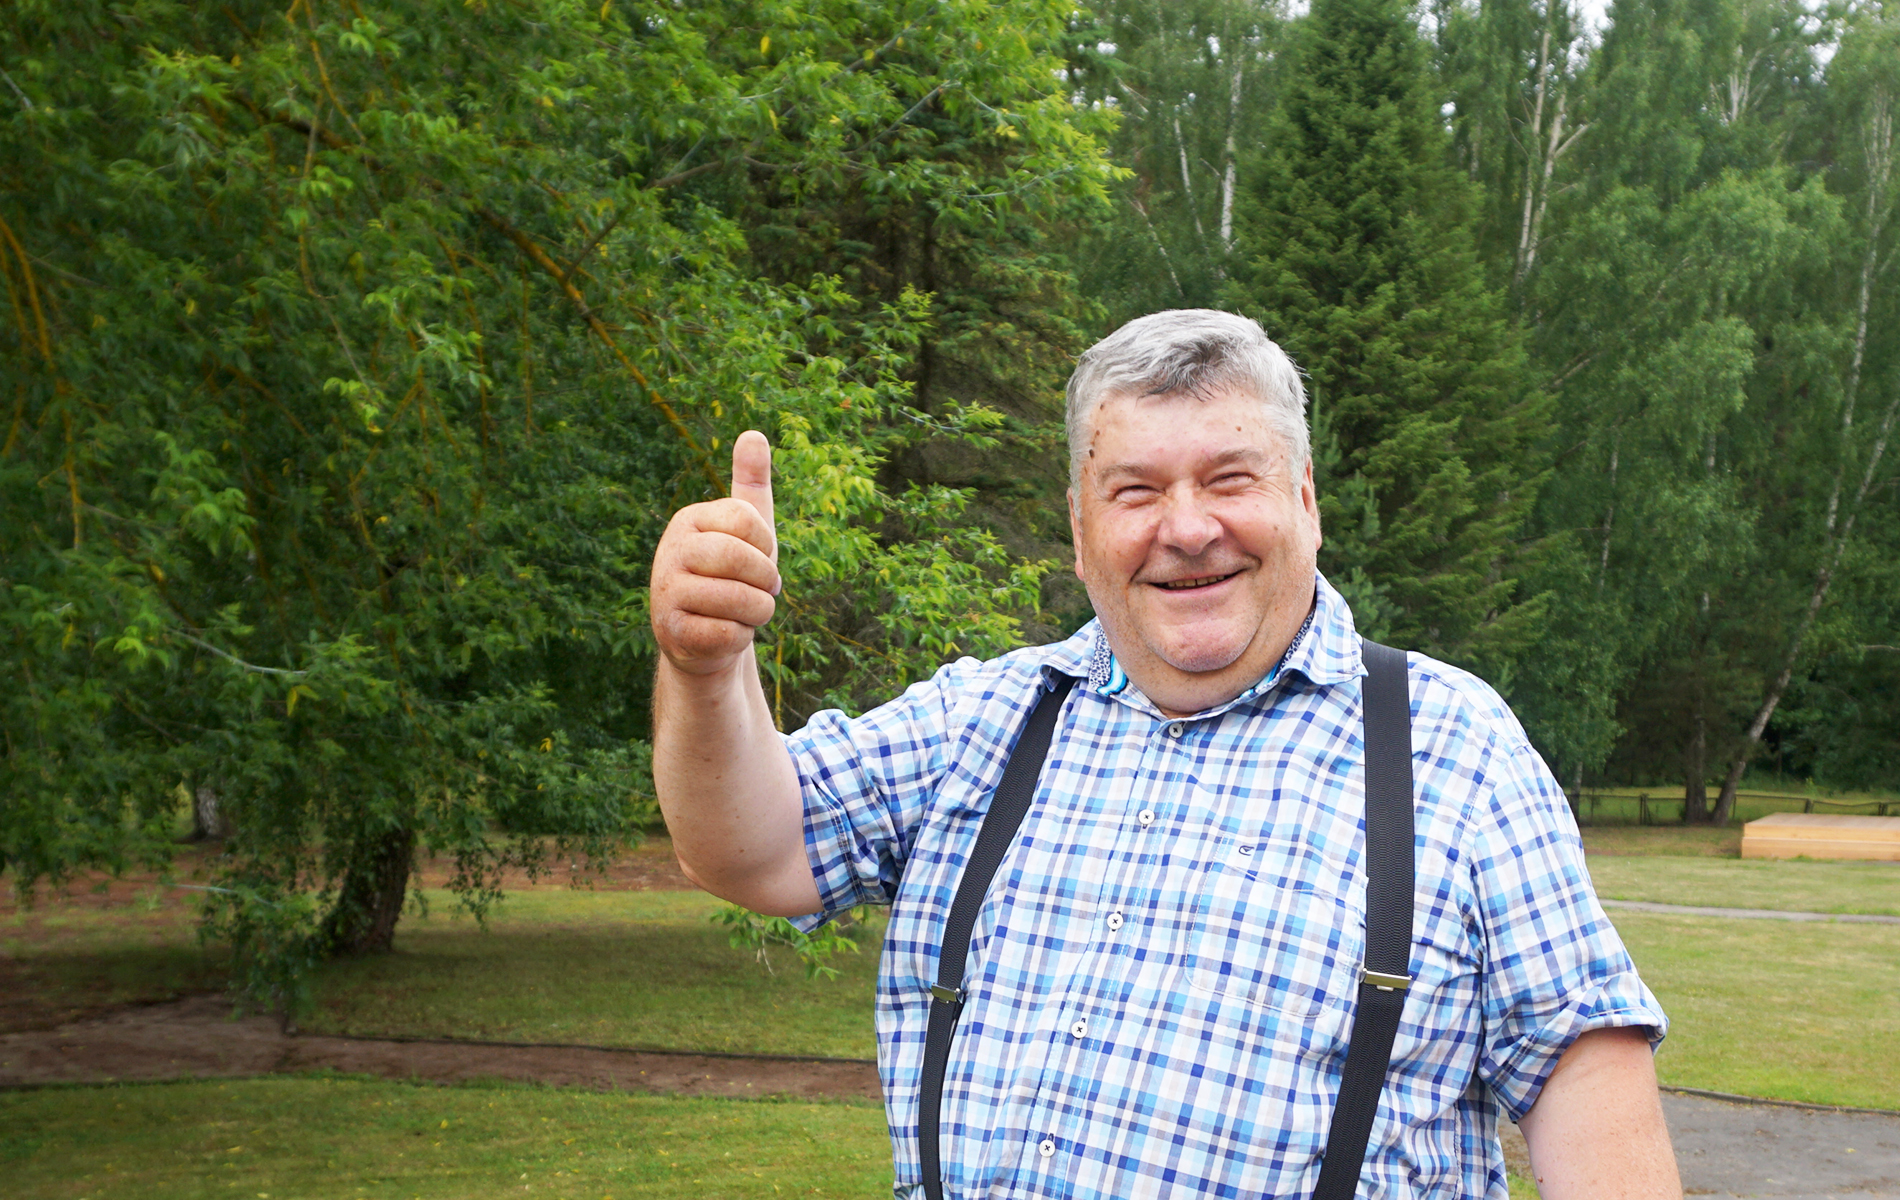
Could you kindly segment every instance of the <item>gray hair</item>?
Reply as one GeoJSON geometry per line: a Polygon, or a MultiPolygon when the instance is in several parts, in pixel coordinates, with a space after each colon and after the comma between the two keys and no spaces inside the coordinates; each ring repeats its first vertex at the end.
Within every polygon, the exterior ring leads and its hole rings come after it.
{"type": "Polygon", "coordinates": [[[1310,459],[1310,440],[1305,418],[1306,395],[1297,366],[1254,320],[1218,310],[1189,309],[1158,312],[1130,321],[1083,353],[1067,385],[1066,418],[1071,487],[1078,486],[1094,412],[1101,402],[1113,396],[1205,395],[1217,389],[1233,388],[1261,399],[1269,426],[1284,439],[1290,452],[1289,470],[1298,473],[1310,459]]]}

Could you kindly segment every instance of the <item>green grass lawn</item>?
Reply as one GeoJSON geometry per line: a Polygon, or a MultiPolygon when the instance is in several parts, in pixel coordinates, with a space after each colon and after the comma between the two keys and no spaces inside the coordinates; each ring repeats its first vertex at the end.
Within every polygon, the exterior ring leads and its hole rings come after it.
{"type": "MultiPolygon", "coordinates": [[[[1900,863],[1868,863],[1789,860],[1590,856],[1587,864],[1600,897],[1686,905],[1842,913],[1900,915],[1900,863]]],[[[1900,929],[1889,931],[1900,953],[1900,929]]]]}
{"type": "Polygon", "coordinates": [[[289,1200],[469,1200],[534,1197],[550,1200],[647,1200],[811,1196],[869,1198],[890,1196],[889,1144],[880,1107],[870,1104],[683,1099],[509,1087],[439,1088],[350,1079],[306,1077],[0,1093],[0,1191],[23,1200],[180,1200],[206,1198],[289,1200]]]}
{"type": "Polygon", "coordinates": [[[184,889],[149,886],[125,901],[104,902],[88,893],[78,902],[44,894],[33,907],[20,908],[9,896],[0,916],[0,1032],[43,1027],[126,1004],[155,1002],[219,989],[227,976],[227,957],[221,949],[201,947],[196,937],[196,894],[184,889]]]}
{"type": "MultiPolygon", "coordinates": [[[[600,1196],[887,1195],[890,1179],[881,1111],[868,1105],[685,1100],[513,1088],[432,1089],[354,1080],[302,1079],[47,1091],[0,1096],[0,1173],[7,1196],[250,1197],[600,1196]]],[[[770,975],[708,920],[719,902],[695,893],[543,889],[513,893],[483,930],[436,899],[434,917],[405,916],[394,955],[331,965],[320,974],[310,1031],[420,1035],[869,1058],[878,926],[864,930],[864,952],[840,959],[840,979],[812,981],[782,955],[770,975]]],[[[1674,1024],[1657,1062],[1662,1082],[1759,1096],[1900,1109],[1900,928],[1677,917],[1617,911],[1611,915],[1674,1024]]],[[[216,960],[195,945],[185,896],[156,894],[107,907],[45,907],[0,918],[0,983],[24,982],[48,1011],[199,989],[216,981],[216,960]]],[[[1585,829],[1592,873],[1605,897],[1726,906],[1900,913],[1900,866],[1734,859],[1738,830],[1585,829]]],[[[1513,1197],[1536,1194],[1514,1178],[1513,1197]]]]}
{"type": "Polygon", "coordinates": [[[776,955],[774,973],[728,944],[726,929],[709,921],[721,902],[699,893],[546,890],[514,894],[497,909],[483,932],[469,919],[448,916],[445,902],[428,921],[405,916],[392,955],[333,964],[322,972],[316,989],[317,1009],[303,1023],[309,1031],[369,1035],[399,1034],[542,1042],[573,1042],[631,1047],[874,1058],[872,1011],[880,921],[861,931],[862,952],[837,956],[838,979],[808,980],[790,955],[776,955]]]}
{"type": "Polygon", "coordinates": [[[1741,835],[1740,827],[1721,828],[1670,826],[1611,825],[1582,827],[1581,832],[1586,851],[1589,855],[1739,858],[1741,835]]]}
{"type": "Polygon", "coordinates": [[[1624,911],[1611,914],[1644,978],[1670,1015],[1673,1027],[1656,1060],[1661,1082],[1756,1096],[1900,1110],[1900,927],[1664,916],[1624,911]]]}

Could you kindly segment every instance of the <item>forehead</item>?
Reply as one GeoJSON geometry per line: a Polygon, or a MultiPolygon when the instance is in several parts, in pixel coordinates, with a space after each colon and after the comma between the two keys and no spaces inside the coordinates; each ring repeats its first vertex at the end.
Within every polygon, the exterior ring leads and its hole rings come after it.
{"type": "Polygon", "coordinates": [[[1265,402],[1245,393],[1224,389],[1207,393],[1179,393],[1145,396],[1122,394],[1105,397],[1095,412],[1083,470],[1097,476],[1176,469],[1197,469],[1240,462],[1269,464],[1285,460],[1288,450],[1285,439],[1269,424],[1265,402]]]}

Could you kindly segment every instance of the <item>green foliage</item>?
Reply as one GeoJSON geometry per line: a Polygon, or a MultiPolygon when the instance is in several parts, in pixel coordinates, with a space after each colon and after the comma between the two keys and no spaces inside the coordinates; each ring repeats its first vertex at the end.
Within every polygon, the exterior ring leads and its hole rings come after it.
{"type": "Polygon", "coordinates": [[[744,5],[475,4],[127,5],[25,6],[0,35],[0,54],[19,99],[0,116],[2,274],[15,318],[0,328],[13,408],[0,467],[8,698],[0,844],[18,883],[162,855],[180,778],[214,788],[235,829],[207,929],[235,943],[247,984],[286,996],[314,956],[388,945],[415,847],[454,857],[458,901],[480,914],[507,868],[540,869],[549,853],[608,854],[654,815],[644,739],[653,650],[645,614],[645,563],[669,511],[718,492],[729,439],[756,425],[778,443],[788,612],[763,650],[783,719],[827,701],[853,705],[958,653],[992,653],[1013,644],[1042,568],[1012,561],[942,486],[887,492],[877,473],[927,417],[932,436],[984,444],[997,422],[979,394],[921,415],[908,372],[939,315],[921,291],[865,292],[830,275],[762,276],[732,182],[763,170],[807,204],[842,180],[983,220],[1035,221],[1099,193],[1108,170],[1053,82],[1042,32],[969,3],[895,13],[850,2],[770,15],[744,5]],[[965,170],[959,140],[912,122],[920,88],[991,132],[985,170],[965,170]],[[905,46],[927,47],[940,79],[906,61],[905,46]]]}
{"type": "Polygon", "coordinates": [[[839,970],[829,964],[829,958],[840,952],[859,953],[860,947],[850,931],[856,926],[862,925],[869,913],[868,906],[858,906],[845,919],[829,921],[808,933],[783,917],[765,917],[735,905],[726,905],[709,919],[729,928],[729,943],[733,948],[750,951],[769,974],[773,970],[768,951],[776,947],[791,950],[802,963],[807,979],[836,978],[839,970]]]}
{"type": "Polygon", "coordinates": [[[1227,274],[1234,245],[1234,214],[1243,163],[1251,159],[1259,124],[1274,108],[1286,23],[1277,8],[1250,0],[1201,0],[1163,5],[1114,0],[1093,6],[1093,22],[1077,27],[1071,77],[1094,106],[1125,115],[1112,143],[1116,161],[1127,168],[1112,219],[1081,234],[1077,255],[1089,294],[1102,296],[1110,312],[1105,331],[1144,313],[1170,308],[1213,306],[1227,274]]]}
{"type": "Polygon", "coordinates": [[[1545,405],[1524,379],[1524,354],[1498,294],[1486,285],[1472,246],[1470,188],[1452,169],[1422,41],[1405,6],[1388,0],[1321,0],[1298,36],[1285,93],[1267,134],[1268,151],[1240,210],[1240,262],[1227,296],[1236,307],[1255,316],[1309,374],[1316,469],[1326,540],[1320,565],[1345,588],[1367,632],[1485,668],[1503,683],[1529,637],[1541,603],[1517,598],[1510,543],[1540,483],[1535,436],[1545,405]]]}

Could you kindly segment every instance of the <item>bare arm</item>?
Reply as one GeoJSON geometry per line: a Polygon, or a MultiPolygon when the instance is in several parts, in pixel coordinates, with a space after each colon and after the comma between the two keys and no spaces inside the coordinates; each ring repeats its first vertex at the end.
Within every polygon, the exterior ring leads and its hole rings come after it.
{"type": "Polygon", "coordinates": [[[1562,1056],[1532,1108],[1520,1122],[1542,1198],[1550,1200],[1681,1200],[1683,1193],[1662,1112],[1646,1030],[1638,1028],[1608,1028],[1584,1032],[1562,1056]]]}
{"type": "Polygon", "coordinates": [[[733,497],[688,507],[675,514],[656,551],[651,584],[652,623],[662,654],[655,690],[654,773],[658,795],[681,864],[690,879],[716,895],[768,915],[794,916],[818,911],[822,906],[805,852],[801,795],[793,765],[777,732],[759,680],[752,644],[754,630],[772,617],[779,585],[771,493],[769,445],[758,432],[746,432],[733,444],[733,497]]]}

